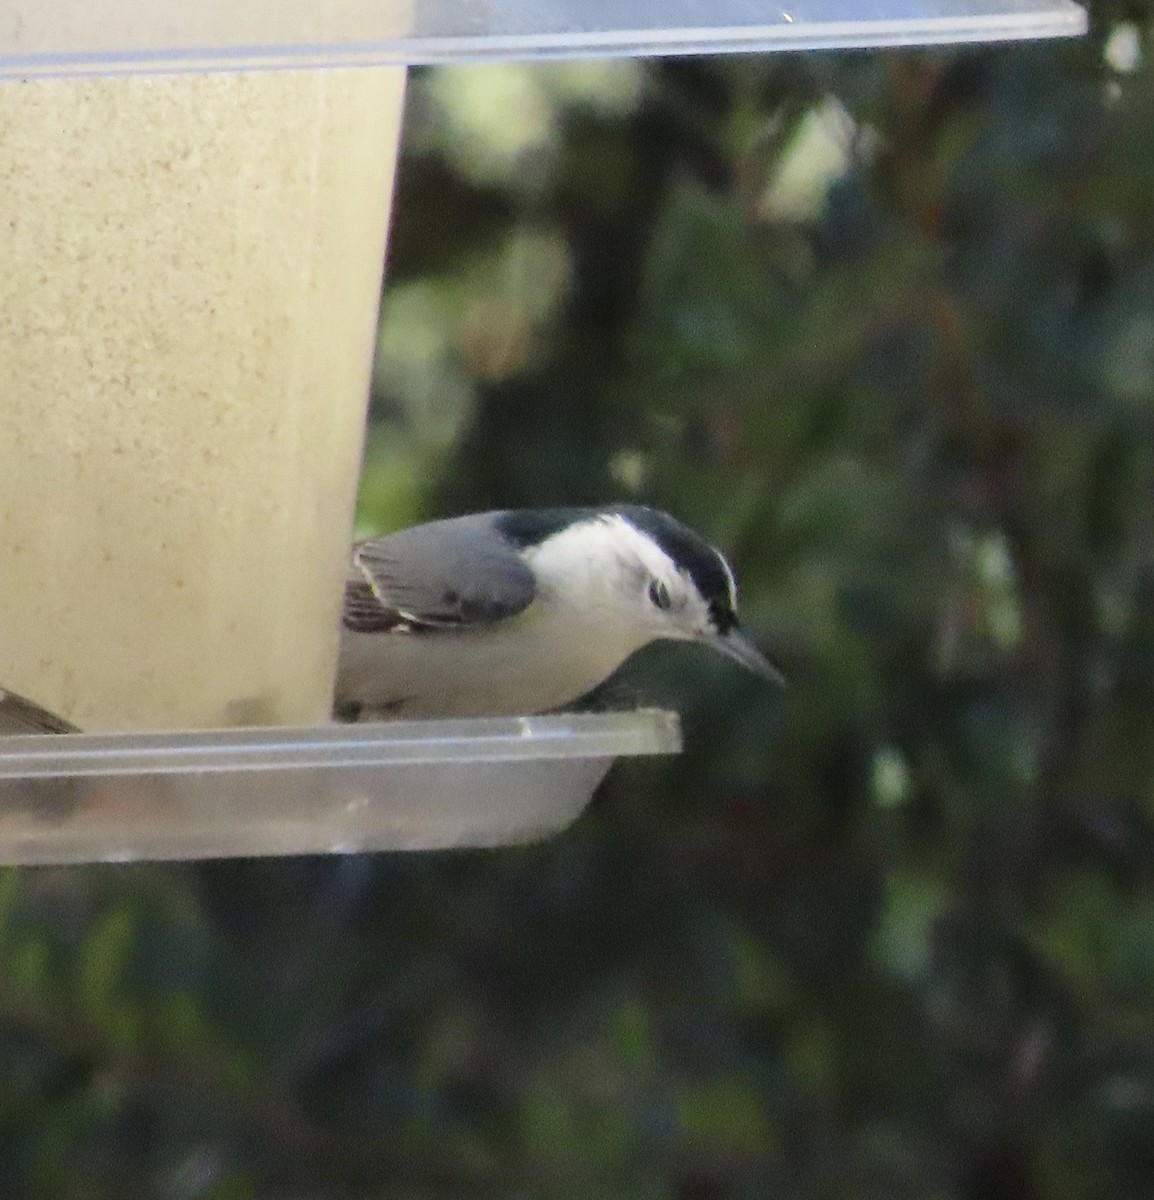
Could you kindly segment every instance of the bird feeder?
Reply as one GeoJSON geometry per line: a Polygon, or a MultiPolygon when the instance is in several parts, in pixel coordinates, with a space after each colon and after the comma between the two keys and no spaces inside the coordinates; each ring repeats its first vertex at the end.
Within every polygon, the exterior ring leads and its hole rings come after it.
{"type": "Polygon", "coordinates": [[[546,835],[575,818],[615,756],[675,752],[680,738],[673,715],[649,712],[339,727],[329,725],[343,581],[362,440],[407,64],[488,60],[894,46],[1069,36],[1085,31],[1086,13],[1070,0],[560,0],[189,0],[177,5],[148,0],[0,0],[0,366],[0,681],[94,733],[0,740],[0,863],[488,845],[546,835]]]}

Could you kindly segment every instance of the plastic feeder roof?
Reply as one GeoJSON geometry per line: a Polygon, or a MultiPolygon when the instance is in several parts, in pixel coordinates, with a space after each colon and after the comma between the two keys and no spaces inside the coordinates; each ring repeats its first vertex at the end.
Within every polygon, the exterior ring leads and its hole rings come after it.
{"type": "Polygon", "coordinates": [[[325,0],[181,0],[181,4],[151,0],[0,0],[0,73],[19,76],[324,65],[449,63],[501,58],[632,56],[924,45],[1073,36],[1086,31],[1087,13],[1071,0],[653,0],[325,0]]]}

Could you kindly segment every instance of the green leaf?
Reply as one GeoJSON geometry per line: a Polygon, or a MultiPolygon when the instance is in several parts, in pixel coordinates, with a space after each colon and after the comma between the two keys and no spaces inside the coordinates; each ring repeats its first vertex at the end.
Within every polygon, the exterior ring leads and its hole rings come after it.
{"type": "Polygon", "coordinates": [[[21,890],[20,883],[22,871],[15,867],[0,868],[0,945],[7,940],[19,903],[21,890]]]}
{"type": "Polygon", "coordinates": [[[205,1200],[254,1200],[257,1194],[254,1183],[247,1175],[235,1170],[231,1170],[214,1182],[203,1195],[205,1200]]]}
{"type": "Polygon", "coordinates": [[[10,974],[14,987],[25,996],[42,996],[47,989],[49,978],[50,954],[47,942],[41,938],[31,938],[20,945],[11,958],[9,968],[10,974]]]}
{"type": "Polygon", "coordinates": [[[677,1111],[683,1130],[691,1138],[705,1143],[711,1149],[762,1155],[772,1153],[776,1142],[766,1110],[763,1095],[745,1076],[735,1075],[686,1086],[678,1092],[677,1111]]]}
{"type": "Polygon", "coordinates": [[[874,955],[890,972],[912,982],[922,979],[929,968],[935,924],[949,902],[949,891],[941,879],[899,870],[888,879],[885,911],[873,941],[874,955]]]}
{"type": "Polygon", "coordinates": [[[117,994],[125,973],[133,947],[137,921],[130,906],[124,905],[110,911],[100,920],[84,942],[79,971],[79,998],[85,1014],[107,1032],[121,1039],[130,1034],[122,1013],[117,1011],[117,994]]]}
{"type": "Polygon", "coordinates": [[[581,1146],[581,1138],[572,1100],[554,1086],[543,1082],[532,1087],[524,1099],[521,1111],[522,1135],[528,1150],[546,1157],[564,1157],[578,1153],[581,1146]]]}
{"type": "Polygon", "coordinates": [[[635,997],[625,998],[612,1014],[610,1024],[613,1040],[623,1061],[631,1068],[638,1069],[648,1063],[652,1056],[652,1032],[649,1012],[635,997]]]}

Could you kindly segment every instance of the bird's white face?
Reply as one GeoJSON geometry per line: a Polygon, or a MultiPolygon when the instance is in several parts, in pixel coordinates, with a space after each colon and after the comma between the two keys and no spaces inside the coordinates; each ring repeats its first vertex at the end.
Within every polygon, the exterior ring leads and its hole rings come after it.
{"type": "MultiPolygon", "coordinates": [[[[527,551],[526,557],[538,580],[538,600],[544,605],[557,606],[584,616],[597,625],[607,640],[622,639],[632,651],[656,639],[707,641],[718,635],[708,603],[690,578],[655,541],[618,515],[607,515],[574,524],[527,551]]],[[[730,609],[735,605],[735,585],[729,568],[718,555],[728,583],[730,609]]]]}

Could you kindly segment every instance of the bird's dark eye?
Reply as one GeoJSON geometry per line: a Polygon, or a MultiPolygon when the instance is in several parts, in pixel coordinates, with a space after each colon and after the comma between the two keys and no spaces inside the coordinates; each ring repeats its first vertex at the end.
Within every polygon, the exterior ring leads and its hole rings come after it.
{"type": "Polygon", "coordinates": [[[671,598],[665,584],[658,580],[652,580],[648,587],[648,597],[652,604],[659,609],[666,610],[671,607],[671,598]]]}

